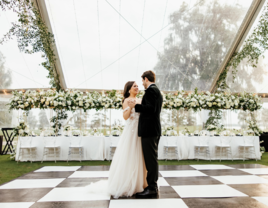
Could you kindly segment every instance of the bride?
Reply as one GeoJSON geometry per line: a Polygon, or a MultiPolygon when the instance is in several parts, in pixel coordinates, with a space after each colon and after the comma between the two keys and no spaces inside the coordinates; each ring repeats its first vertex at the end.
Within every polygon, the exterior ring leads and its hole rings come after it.
{"type": "Polygon", "coordinates": [[[135,193],[142,192],[144,188],[148,186],[146,180],[147,172],[144,161],[141,143],[141,139],[138,135],[138,127],[139,113],[136,113],[134,108],[131,108],[128,104],[131,100],[137,103],[141,103],[141,100],[136,97],[139,91],[138,86],[134,81],[130,81],[125,84],[124,90],[123,109],[123,117],[126,121],[125,127],[121,136],[110,167],[109,176],[108,181],[100,181],[90,185],[86,187],[90,192],[96,193],[96,191],[101,189],[100,186],[106,189],[105,192],[116,198],[123,196],[128,197],[134,195],[135,193]]]}

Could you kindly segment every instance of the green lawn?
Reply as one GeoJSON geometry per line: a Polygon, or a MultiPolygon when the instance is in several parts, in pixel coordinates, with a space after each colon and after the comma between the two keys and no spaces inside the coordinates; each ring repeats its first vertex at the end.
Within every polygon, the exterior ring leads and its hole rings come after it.
{"type": "MultiPolygon", "coordinates": [[[[26,162],[18,163],[9,159],[10,155],[0,155],[0,184],[1,184],[5,183],[22,175],[37,169],[43,166],[91,166],[110,165],[110,162],[106,161],[86,161],[79,163],[81,162],[56,162],[58,163],[50,162],[43,162],[45,163],[35,162],[34,163],[26,162]]],[[[215,161],[203,161],[205,160],[198,161],[194,160],[172,161],[159,161],[159,165],[182,165],[205,164],[223,164],[227,165],[234,164],[258,164],[267,165],[268,167],[268,153],[264,153],[266,154],[263,154],[262,159],[257,161],[253,160],[244,161],[221,161],[223,162],[215,161]]]]}

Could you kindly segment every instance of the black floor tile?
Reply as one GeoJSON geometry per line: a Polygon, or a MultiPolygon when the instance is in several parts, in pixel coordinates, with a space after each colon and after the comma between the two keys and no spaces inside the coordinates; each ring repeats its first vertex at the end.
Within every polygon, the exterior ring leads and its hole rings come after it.
{"type": "Polygon", "coordinates": [[[268,184],[235,184],[231,185],[228,185],[231,187],[249,196],[254,197],[259,197],[257,196],[264,197],[268,197],[268,184]]]}
{"type": "Polygon", "coordinates": [[[168,186],[161,186],[159,190],[159,197],[160,199],[173,198],[180,198],[180,197],[177,193],[172,187],[168,186]]]}
{"type": "Polygon", "coordinates": [[[53,189],[51,188],[35,188],[31,189],[0,189],[0,202],[32,202],[36,201],[40,199],[53,189]]]}
{"type": "Polygon", "coordinates": [[[253,175],[248,173],[247,173],[243,171],[235,169],[221,169],[219,170],[200,170],[198,171],[202,172],[207,175],[212,176],[225,176],[229,175],[227,176],[234,175],[253,175]]]}
{"type": "Polygon", "coordinates": [[[259,164],[237,164],[235,165],[227,165],[227,166],[239,169],[256,168],[268,168],[268,166],[263,165],[259,164]]]}
{"type": "Polygon", "coordinates": [[[109,171],[110,167],[111,166],[83,166],[76,171],[109,171]]]}
{"type": "Polygon", "coordinates": [[[60,178],[67,178],[75,172],[73,171],[63,171],[57,172],[59,171],[55,171],[51,172],[31,172],[18,178],[19,179],[43,179],[60,178]]]}
{"type": "Polygon", "coordinates": [[[101,201],[81,201],[63,202],[38,202],[32,205],[30,208],[108,208],[109,206],[109,201],[105,201],[99,200],[101,201]]]}
{"type": "Polygon", "coordinates": [[[160,165],[159,167],[159,171],[163,171],[178,170],[197,170],[195,169],[189,165],[181,165],[177,166],[173,165],[160,165]]]}
{"type": "Polygon", "coordinates": [[[268,206],[267,206],[260,202],[252,198],[248,197],[237,197],[233,198],[205,198],[207,199],[201,198],[191,198],[183,199],[183,200],[189,208],[268,208],[268,206]]]}
{"type": "Polygon", "coordinates": [[[66,179],[60,183],[57,187],[84,187],[91,184],[92,182],[96,182],[102,180],[107,180],[107,178],[68,178],[66,179]]]}
{"type": "Polygon", "coordinates": [[[221,182],[211,177],[207,176],[199,176],[197,177],[169,177],[165,178],[165,179],[169,185],[173,186],[182,185],[207,185],[218,184],[222,184],[221,182]]]}

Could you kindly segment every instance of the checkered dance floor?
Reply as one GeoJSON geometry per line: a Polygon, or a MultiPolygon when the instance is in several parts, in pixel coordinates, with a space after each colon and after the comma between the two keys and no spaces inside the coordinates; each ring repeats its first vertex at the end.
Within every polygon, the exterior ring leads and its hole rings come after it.
{"type": "Polygon", "coordinates": [[[191,208],[197,207],[214,208],[230,207],[241,208],[268,207],[268,166],[250,164],[246,165],[208,165],[160,166],[158,184],[160,187],[159,199],[143,199],[127,198],[113,199],[106,195],[98,194],[88,194],[83,187],[91,183],[108,177],[109,166],[46,166],[18,178],[0,186],[0,208],[46,208],[50,207],[57,208],[81,208],[89,207],[102,208],[152,208],[150,207],[165,208],[177,207],[184,208],[188,207],[191,208]]]}

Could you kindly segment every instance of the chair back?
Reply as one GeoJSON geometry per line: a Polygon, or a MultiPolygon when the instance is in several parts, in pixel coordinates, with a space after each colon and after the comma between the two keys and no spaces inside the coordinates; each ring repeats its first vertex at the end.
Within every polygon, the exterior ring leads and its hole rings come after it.
{"type": "Polygon", "coordinates": [[[177,147],[178,143],[178,140],[177,142],[178,138],[174,136],[170,136],[172,137],[165,137],[165,143],[164,141],[165,145],[176,145],[177,147]]]}
{"type": "Polygon", "coordinates": [[[56,138],[54,137],[46,137],[45,136],[44,141],[45,146],[55,147],[56,145],[56,138]]]}
{"type": "Polygon", "coordinates": [[[32,145],[32,137],[20,137],[20,147],[31,147],[32,145]]]}
{"type": "Polygon", "coordinates": [[[119,141],[120,137],[116,137],[112,136],[110,138],[110,146],[117,146],[119,141]]]}
{"type": "Polygon", "coordinates": [[[70,140],[70,146],[80,146],[81,144],[81,142],[82,138],[80,137],[72,137],[70,140]]]}

